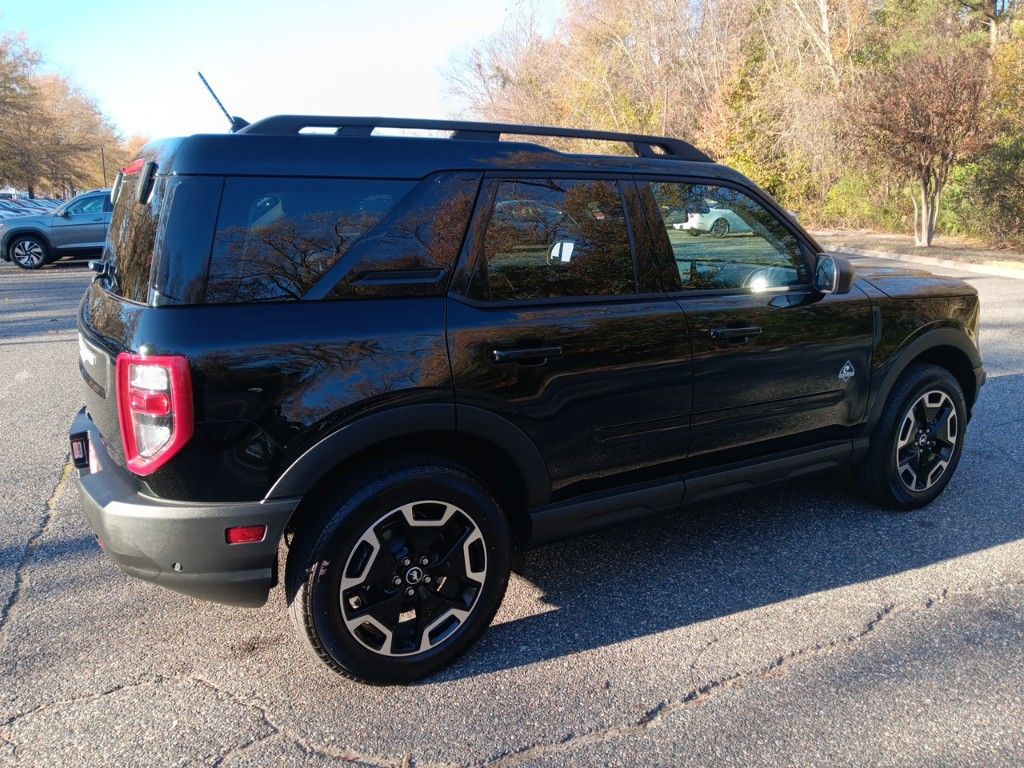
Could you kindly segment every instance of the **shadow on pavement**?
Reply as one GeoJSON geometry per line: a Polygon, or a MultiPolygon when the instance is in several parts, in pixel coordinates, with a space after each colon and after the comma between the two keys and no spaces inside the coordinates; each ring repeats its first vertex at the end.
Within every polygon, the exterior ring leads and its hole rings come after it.
{"type": "Polygon", "coordinates": [[[556,609],[491,627],[474,651],[458,664],[430,680],[434,683],[522,666],[609,645],[809,595],[916,569],[1024,538],[1024,517],[1018,513],[1024,481],[1001,484],[976,472],[994,452],[985,441],[968,439],[967,453],[946,493],[930,506],[907,514],[884,511],[860,499],[848,475],[818,476],[710,505],[686,508],[652,519],[526,553],[525,578],[544,592],[543,600],[556,609]]]}

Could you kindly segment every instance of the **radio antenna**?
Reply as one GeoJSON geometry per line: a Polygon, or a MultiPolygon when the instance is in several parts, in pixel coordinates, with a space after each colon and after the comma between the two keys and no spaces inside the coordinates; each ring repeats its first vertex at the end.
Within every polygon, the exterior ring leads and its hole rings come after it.
{"type": "Polygon", "coordinates": [[[249,125],[247,121],[237,116],[232,116],[226,109],[204,76],[201,71],[197,71],[198,76],[219,108],[228,120],[230,124],[230,132],[237,132],[249,125]]]}

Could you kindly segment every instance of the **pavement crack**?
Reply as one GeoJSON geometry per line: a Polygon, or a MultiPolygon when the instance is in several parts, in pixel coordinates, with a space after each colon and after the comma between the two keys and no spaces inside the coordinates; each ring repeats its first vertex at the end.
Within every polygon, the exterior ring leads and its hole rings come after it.
{"type": "MultiPolygon", "coordinates": [[[[782,654],[760,667],[727,675],[691,689],[678,698],[662,701],[631,723],[567,734],[557,741],[538,743],[496,756],[478,765],[502,768],[521,765],[554,754],[569,752],[582,746],[606,742],[621,738],[640,735],[661,723],[667,715],[681,708],[702,703],[719,690],[740,686],[750,681],[770,677],[792,662],[802,658],[823,655],[858,643],[873,633],[877,628],[896,608],[896,603],[887,603],[856,633],[782,654]]],[[[713,640],[698,655],[712,645],[713,640]]]]}
{"type": "Polygon", "coordinates": [[[325,745],[315,745],[274,720],[266,707],[257,701],[248,700],[229,690],[223,688],[204,678],[194,675],[190,675],[182,678],[206,687],[218,694],[233,701],[241,706],[257,711],[265,726],[269,731],[223,751],[219,754],[211,757],[212,765],[221,766],[229,759],[272,739],[279,738],[294,745],[308,755],[321,759],[366,765],[375,768],[399,768],[399,766],[413,768],[454,768],[453,764],[419,763],[410,753],[399,757],[384,757],[360,752],[353,749],[338,749],[325,745]]]}
{"type": "Polygon", "coordinates": [[[9,619],[19,600],[34,556],[42,539],[49,529],[57,502],[74,473],[69,454],[65,454],[62,472],[43,507],[36,529],[26,542],[14,574],[14,583],[5,603],[0,609],[0,636],[2,636],[9,619]]]}
{"type": "Polygon", "coordinates": [[[162,675],[146,675],[127,682],[117,684],[97,692],[74,697],[46,702],[26,710],[11,715],[0,723],[0,738],[14,744],[5,732],[20,721],[45,711],[97,700],[121,691],[146,685],[157,684],[166,680],[162,675]]]}

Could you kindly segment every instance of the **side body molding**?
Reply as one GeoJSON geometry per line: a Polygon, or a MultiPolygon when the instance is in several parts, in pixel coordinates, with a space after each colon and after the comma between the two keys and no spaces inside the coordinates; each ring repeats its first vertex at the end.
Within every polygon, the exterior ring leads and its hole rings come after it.
{"type": "Polygon", "coordinates": [[[525,483],[528,509],[546,504],[550,496],[550,481],[543,458],[528,436],[517,427],[502,417],[480,408],[444,403],[432,403],[396,407],[359,418],[320,440],[289,466],[268,492],[266,499],[300,498],[326,473],[348,458],[376,444],[407,435],[411,437],[419,433],[456,433],[467,434],[490,443],[508,455],[525,483]]]}

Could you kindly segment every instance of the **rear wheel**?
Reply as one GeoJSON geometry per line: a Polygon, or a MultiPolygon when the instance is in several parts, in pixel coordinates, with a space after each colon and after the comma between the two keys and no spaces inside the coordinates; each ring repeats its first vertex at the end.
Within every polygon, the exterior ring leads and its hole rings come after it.
{"type": "Polygon", "coordinates": [[[340,488],[321,503],[319,510],[311,510],[319,521],[298,531],[289,554],[286,575],[291,615],[301,635],[324,662],[345,676],[371,683],[407,683],[437,670],[463,653],[489,624],[504,595],[509,573],[511,539],[503,512],[487,487],[467,470],[455,464],[426,459],[381,466],[367,481],[340,488]]]}
{"type": "Polygon", "coordinates": [[[730,231],[730,226],[727,220],[723,218],[719,218],[714,221],[710,229],[712,236],[720,238],[727,236],[730,231]]]}
{"type": "Polygon", "coordinates": [[[28,270],[39,269],[48,262],[48,250],[46,245],[39,237],[28,235],[14,237],[9,245],[8,254],[12,262],[20,268],[28,270]]]}
{"type": "Polygon", "coordinates": [[[897,381],[872,436],[868,454],[856,469],[861,484],[876,501],[890,508],[908,510],[928,504],[942,492],[952,477],[962,453],[966,423],[966,401],[959,383],[949,371],[933,365],[912,365],[897,381]]]}

